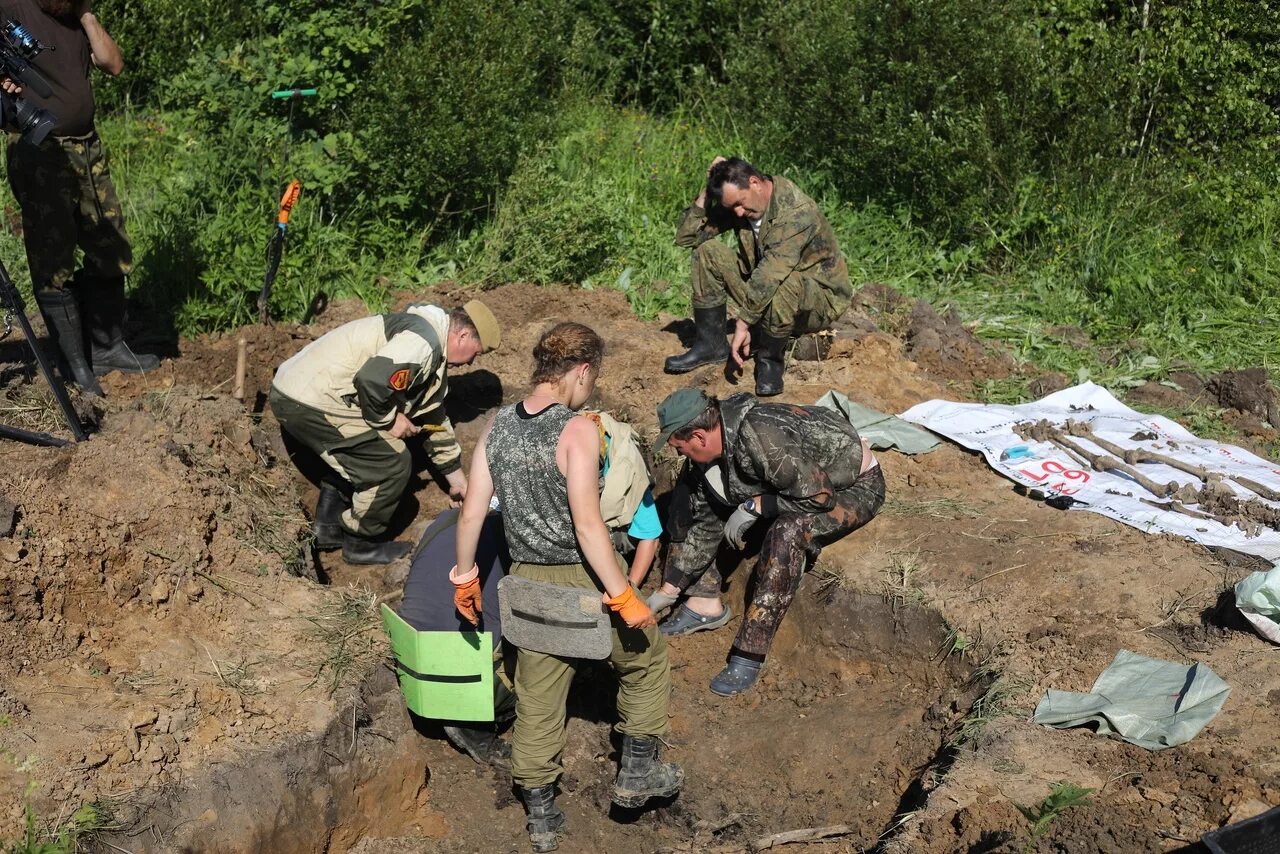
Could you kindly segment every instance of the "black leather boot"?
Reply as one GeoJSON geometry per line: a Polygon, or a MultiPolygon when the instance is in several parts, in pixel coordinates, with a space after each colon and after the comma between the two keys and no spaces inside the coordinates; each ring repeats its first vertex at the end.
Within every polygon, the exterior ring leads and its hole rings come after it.
{"type": "Polygon", "coordinates": [[[122,332],[125,314],[125,282],[123,277],[103,277],[81,274],[78,278],[81,302],[85,309],[88,337],[90,344],[90,360],[95,374],[101,376],[114,370],[132,373],[142,373],[156,369],[160,359],[152,354],[135,354],[124,340],[122,332]]]}
{"type": "Polygon", "coordinates": [[[755,381],[755,392],[758,397],[766,397],[778,395],[783,392],[786,349],[789,342],[788,337],[776,338],[767,334],[757,327],[753,332],[752,343],[755,359],[754,371],[755,381]]]}
{"type": "Polygon", "coordinates": [[[43,290],[36,294],[36,301],[44,317],[50,336],[60,351],[68,377],[86,393],[99,396],[104,394],[91,369],[84,350],[82,324],[77,300],[71,290],[43,290]]]}
{"type": "Polygon", "coordinates": [[[359,565],[374,565],[389,564],[408,555],[413,549],[412,543],[390,540],[378,540],[353,534],[343,530],[342,537],[342,557],[347,563],[359,565]]]}
{"type": "Polygon", "coordinates": [[[479,726],[443,725],[442,729],[449,742],[468,755],[478,764],[510,769],[511,745],[499,738],[492,728],[484,729],[479,726]]]}
{"type": "Polygon", "coordinates": [[[638,736],[624,735],[619,770],[612,792],[612,801],[623,808],[638,808],[652,798],[669,797],[678,793],[682,785],[684,773],[678,764],[658,762],[658,738],[651,736],[638,736]]]}
{"type": "Polygon", "coordinates": [[[322,482],[312,524],[312,529],[316,548],[323,551],[336,549],[343,546],[343,529],[341,525],[342,512],[351,506],[350,500],[335,486],[327,482],[322,482]]]}
{"type": "Polygon", "coordinates": [[[530,788],[521,788],[521,795],[527,810],[526,826],[534,852],[548,852],[556,850],[564,833],[565,817],[563,812],[555,803],[554,784],[530,788]]]}
{"type": "Polygon", "coordinates": [[[665,372],[676,374],[685,373],[703,365],[725,363],[729,356],[729,346],[725,334],[725,326],[727,313],[724,305],[708,308],[693,308],[696,331],[695,341],[689,350],[682,354],[670,357],[665,360],[665,372]]]}

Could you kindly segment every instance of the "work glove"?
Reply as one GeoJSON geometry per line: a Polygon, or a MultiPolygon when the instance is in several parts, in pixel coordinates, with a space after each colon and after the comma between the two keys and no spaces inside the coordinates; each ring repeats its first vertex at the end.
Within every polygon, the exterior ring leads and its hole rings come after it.
{"type": "Polygon", "coordinates": [[[679,598],[679,594],[668,594],[659,589],[650,595],[647,601],[648,607],[656,614],[668,608],[676,603],[679,598]]]}
{"type": "Polygon", "coordinates": [[[455,607],[459,614],[474,626],[479,626],[479,616],[482,611],[482,597],[478,571],[478,566],[473,565],[472,569],[466,573],[459,574],[456,564],[449,572],[449,580],[455,585],[454,598],[455,607]]]}
{"type": "Polygon", "coordinates": [[[624,591],[617,596],[610,598],[607,593],[602,596],[603,601],[611,610],[619,614],[628,627],[635,629],[641,629],[656,626],[656,620],[654,614],[642,599],[636,596],[634,589],[629,585],[624,591]]]}
{"type": "Polygon", "coordinates": [[[760,518],[760,514],[756,511],[754,499],[749,499],[736,509],[725,524],[723,534],[725,540],[739,550],[745,549],[745,539],[747,532],[760,518]]]}

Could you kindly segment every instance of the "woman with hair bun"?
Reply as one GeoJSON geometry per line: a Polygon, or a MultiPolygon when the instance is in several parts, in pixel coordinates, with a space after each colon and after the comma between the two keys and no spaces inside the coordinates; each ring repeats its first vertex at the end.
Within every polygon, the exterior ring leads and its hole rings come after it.
{"type": "MultiPolygon", "coordinates": [[[[603,356],[603,342],[594,331],[579,322],[560,322],[543,334],[534,349],[533,391],[519,403],[504,407],[490,420],[474,454],[467,494],[458,523],[456,565],[451,573],[458,612],[475,624],[480,606],[480,584],[475,563],[476,546],[490,501],[496,491],[503,510],[504,529],[513,562],[510,574],[539,582],[598,591],[612,612],[612,651],[608,657],[619,678],[618,710],[623,744],[611,800],[623,807],[636,808],[652,798],[676,795],[684,777],[678,764],[658,762],[658,741],[667,730],[670,675],[665,639],[656,629],[653,613],[629,583],[600,511],[600,433],[596,423],[578,412],[594,392],[603,356]]],[[[516,719],[513,735],[512,775],[527,808],[527,827],[535,852],[556,850],[566,819],[554,800],[554,783],[563,770],[558,760],[565,744],[566,699],[579,660],[519,648],[515,675],[516,719]]]]}

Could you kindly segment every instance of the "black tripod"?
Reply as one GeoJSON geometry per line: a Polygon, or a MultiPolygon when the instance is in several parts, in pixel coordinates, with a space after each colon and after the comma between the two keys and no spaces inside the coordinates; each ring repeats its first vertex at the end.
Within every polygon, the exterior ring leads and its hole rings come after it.
{"type": "MultiPolygon", "coordinates": [[[[0,334],[0,340],[12,333],[12,323],[16,319],[35,358],[40,372],[51,388],[74,438],[78,442],[88,439],[62,382],[53,372],[50,362],[36,341],[35,335],[25,313],[25,306],[22,296],[1,262],[0,265],[0,303],[5,311],[3,334],[0,334]]],[[[0,424],[0,438],[12,439],[39,446],[58,447],[67,445],[68,441],[46,433],[30,431],[6,425],[0,424]]]]}

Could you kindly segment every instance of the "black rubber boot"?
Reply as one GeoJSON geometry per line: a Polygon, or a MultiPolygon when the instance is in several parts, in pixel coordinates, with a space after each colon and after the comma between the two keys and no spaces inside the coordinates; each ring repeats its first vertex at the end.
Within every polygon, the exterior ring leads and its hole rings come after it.
{"type": "Polygon", "coordinates": [[[624,808],[638,808],[653,798],[669,797],[679,793],[684,775],[681,767],[673,763],[662,763],[657,761],[659,744],[657,737],[624,735],[619,770],[612,792],[612,802],[624,808]]]}
{"type": "Polygon", "coordinates": [[[754,374],[755,378],[755,392],[758,397],[775,396],[783,392],[786,349],[789,341],[786,337],[776,338],[757,328],[753,330],[752,343],[755,356],[754,374]]]}
{"type": "Polygon", "coordinates": [[[324,551],[336,549],[343,546],[343,529],[341,525],[342,512],[352,506],[350,502],[337,487],[327,482],[322,482],[311,528],[315,539],[315,548],[324,551]]]}
{"type": "Polygon", "coordinates": [[[123,277],[99,277],[82,274],[78,277],[80,294],[85,311],[90,349],[90,359],[94,373],[100,376],[115,370],[130,373],[142,373],[156,369],[160,359],[152,354],[135,354],[124,340],[122,331],[125,315],[125,282],[123,277]]]}
{"type": "Polygon", "coordinates": [[[521,795],[526,807],[527,815],[526,826],[534,852],[548,852],[556,850],[564,833],[565,817],[563,812],[555,803],[554,784],[530,788],[521,788],[521,795]]]}
{"type": "Polygon", "coordinates": [[[104,394],[91,369],[84,350],[83,339],[83,328],[75,295],[70,290],[44,290],[36,294],[36,301],[44,317],[50,336],[63,356],[64,373],[86,393],[99,396],[104,394]]]}
{"type": "Polygon", "coordinates": [[[347,563],[359,565],[374,565],[389,564],[408,555],[413,550],[413,545],[407,542],[388,540],[381,541],[353,534],[343,530],[342,537],[342,557],[347,563]]]}
{"type": "Polygon", "coordinates": [[[665,372],[676,374],[685,373],[703,365],[725,363],[729,357],[729,345],[724,333],[727,313],[724,304],[716,307],[706,308],[693,308],[696,331],[695,341],[689,350],[682,354],[669,357],[665,360],[665,372]]]}
{"type": "Polygon", "coordinates": [[[447,739],[457,748],[468,755],[479,764],[490,765],[501,768],[510,768],[511,754],[511,746],[498,737],[494,730],[460,725],[443,725],[442,729],[447,739]]]}

